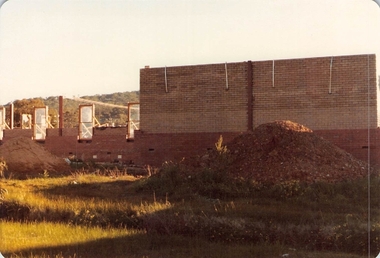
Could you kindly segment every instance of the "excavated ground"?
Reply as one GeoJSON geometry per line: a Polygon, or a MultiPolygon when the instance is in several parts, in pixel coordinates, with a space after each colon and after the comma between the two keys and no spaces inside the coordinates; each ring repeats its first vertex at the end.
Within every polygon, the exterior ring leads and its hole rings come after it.
{"type": "Polygon", "coordinates": [[[43,147],[31,139],[26,137],[18,137],[5,141],[0,147],[0,158],[4,159],[8,168],[6,172],[8,174],[12,173],[14,176],[21,177],[36,176],[34,175],[43,174],[46,170],[51,175],[55,173],[62,173],[70,170],[69,165],[62,159],[52,154],[43,147]]]}
{"type": "MultiPolygon", "coordinates": [[[[306,182],[312,182],[321,181],[334,182],[353,179],[366,176],[368,172],[368,166],[366,162],[357,159],[350,154],[334,145],[328,141],[314,134],[312,130],[302,125],[289,121],[277,121],[260,125],[253,132],[241,134],[226,145],[232,157],[231,171],[235,176],[249,178],[261,182],[277,182],[295,180],[306,182]]],[[[0,147],[0,158],[5,159],[8,169],[8,173],[27,176],[32,176],[46,172],[50,174],[70,171],[69,165],[62,159],[49,152],[45,148],[29,138],[19,137],[4,142],[0,147]]],[[[198,161],[190,165],[197,166],[198,161]]]]}
{"type": "Polygon", "coordinates": [[[321,181],[334,182],[353,179],[366,176],[368,173],[368,167],[367,163],[357,159],[350,154],[334,145],[328,141],[314,134],[312,130],[302,125],[289,121],[276,121],[274,122],[260,125],[253,132],[242,134],[231,141],[227,146],[233,157],[232,169],[231,170],[235,175],[247,178],[251,178],[260,182],[276,182],[292,180],[297,180],[305,182],[312,182],[321,181]]]}

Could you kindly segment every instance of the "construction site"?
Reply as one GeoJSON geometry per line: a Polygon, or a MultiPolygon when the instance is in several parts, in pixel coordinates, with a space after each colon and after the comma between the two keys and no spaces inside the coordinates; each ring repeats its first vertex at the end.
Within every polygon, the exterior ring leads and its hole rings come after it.
{"type": "MultiPolygon", "coordinates": [[[[380,110],[378,79],[375,54],[364,55],[321,57],[282,60],[250,61],[231,63],[151,68],[147,66],[140,70],[140,102],[114,106],[125,110],[128,118],[126,125],[100,124],[95,117],[95,106],[100,105],[113,105],[78,98],[79,115],[77,128],[65,128],[63,121],[64,98],[59,96],[59,126],[53,127],[49,121],[48,107],[36,107],[33,114],[23,114],[21,127],[14,127],[12,105],[0,107],[0,150],[15,138],[24,137],[36,143],[58,158],[98,163],[115,163],[140,166],[148,165],[159,166],[166,161],[201,155],[214,147],[221,134],[227,146],[239,137],[255,130],[258,126],[276,121],[289,121],[309,128],[313,134],[330,142],[356,159],[369,163],[373,166],[380,165],[380,144],[379,140],[380,110]],[[6,123],[5,114],[11,116],[10,122],[6,123]]],[[[272,136],[265,135],[265,140],[281,141],[273,132],[272,136]]]]}

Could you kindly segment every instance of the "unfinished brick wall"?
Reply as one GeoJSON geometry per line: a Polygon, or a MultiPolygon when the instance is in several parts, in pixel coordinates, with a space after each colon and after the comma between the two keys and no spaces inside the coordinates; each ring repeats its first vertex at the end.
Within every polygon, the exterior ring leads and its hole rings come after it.
{"type": "MultiPolygon", "coordinates": [[[[126,127],[109,127],[105,128],[98,128],[94,129],[93,137],[87,141],[78,141],[78,128],[65,128],[61,129],[57,128],[53,129],[47,129],[47,135],[45,140],[40,140],[37,142],[54,154],[60,157],[65,157],[74,156],[85,161],[104,162],[112,162],[133,163],[139,159],[140,152],[135,147],[135,142],[127,141],[126,136],[126,127]],[[62,130],[62,135],[60,135],[60,130],[62,130]]],[[[16,137],[27,137],[32,138],[33,134],[32,129],[15,129],[11,130],[4,130],[4,142],[16,137]]]]}
{"type": "Polygon", "coordinates": [[[253,86],[255,99],[253,109],[253,118],[255,126],[274,120],[289,120],[300,123],[314,130],[358,129],[371,128],[376,128],[379,124],[377,116],[376,61],[374,55],[360,55],[356,56],[348,56],[313,58],[289,60],[278,60],[253,63],[253,86]],[[370,115],[370,121],[368,121],[368,111],[370,115]]]}
{"type": "Polygon", "coordinates": [[[4,130],[3,132],[4,138],[3,136],[3,141],[5,141],[8,139],[14,138],[17,137],[22,137],[33,138],[33,130],[31,129],[27,129],[15,128],[11,130],[4,130]]]}
{"type": "Polygon", "coordinates": [[[217,131],[226,132],[247,131],[249,121],[248,114],[252,114],[253,127],[276,120],[289,120],[303,124],[315,130],[338,129],[363,129],[368,127],[375,128],[379,125],[377,115],[376,63],[375,55],[357,55],[353,56],[327,57],[299,59],[252,62],[252,68],[248,68],[249,63],[245,62],[228,64],[218,64],[161,68],[149,68],[140,70],[141,126],[142,130],[149,133],[213,132],[217,131]],[[253,101],[251,108],[248,102],[249,87],[252,87],[253,101]],[[248,70],[252,71],[252,82],[248,82],[248,70]],[[370,122],[366,115],[370,109],[370,122]]]}
{"type": "MultiPolygon", "coordinates": [[[[118,160],[127,163],[159,165],[168,160],[179,160],[190,155],[202,155],[208,148],[212,148],[221,134],[226,143],[242,132],[248,131],[261,124],[278,120],[290,120],[304,125],[357,157],[380,165],[380,109],[376,75],[375,55],[357,55],[353,56],[323,57],[314,58],[217,64],[174,67],[146,68],[140,70],[140,130],[135,132],[135,141],[126,141],[126,128],[110,128],[94,129],[93,139],[86,141],[78,141],[78,128],[48,129],[46,141],[38,141],[56,155],[63,157],[74,155],[86,161],[112,162],[118,160]]],[[[30,129],[4,130],[4,141],[19,136],[32,137],[34,132],[30,129]]]]}
{"type": "Polygon", "coordinates": [[[216,138],[217,132],[231,136],[251,129],[261,124],[279,120],[290,120],[305,125],[317,133],[358,157],[367,161],[369,152],[371,161],[380,164],[376,150],[380,143],[377,139],[379,122],[375,55],[356,55],[352,56],[324,57],[299,59],[233,63],[229,64],[218,64],[160,68],[145,68],[140,71],[141,133],[136,139],[139,145],[143,162],[153,162],[153,155],[157,161],[186,155],[186,151],[180,150],[181,146],[192,146],[187,153],[195,153],[195,149],[203,152],[216,138]],[[372,130],[372,143],[368,143],[367,128],[372,130]],[[197,143],[195,146],[186,144],[185,137],[197,143]],[[374,151],[368,152],[368,148],[374,151]]]}
{"type": "Polygon", "coordinates": [[[247,127],[247,81],[246,72],[247,66],[243,63],[229,63],[227,66],[227,79],[226,76],[226,64],[221,64],[160,68],[149,68],[140,70],[140,127],[144,132],[151,133],[183,133],[206,132],[228,132],[245,131],[247,127]]]}
{"type": "MultiPolygon", "coordinates": [[[[128,142],[126,138],[126,127],[108,127],[106,128],[98,128],[94,129],[92,139],[80,141],[78,139],[78,129],[72,128],[63,128],[63,136],[55,136],[47,137],[44,144],[46,148],[52,151],[56,155],[64,157],[67,157],[74,154],[76,157],[86,161],[103,162],[115,162],[132,163],[137,159],[138,151],[135,150],[134,142],[128,142]]],[[[60,130],[58,129],[48,129],[51,130],[60,130]]]]}

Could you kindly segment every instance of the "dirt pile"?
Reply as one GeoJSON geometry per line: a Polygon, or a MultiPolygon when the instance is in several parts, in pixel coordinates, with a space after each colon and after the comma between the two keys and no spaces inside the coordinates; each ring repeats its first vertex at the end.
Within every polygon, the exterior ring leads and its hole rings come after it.
{"type": "Polygon", "coordinates": [[[55,173],[61,173],[69,170],[70,168],[68,164],[61,158],[54,155],[48,151],[42,146],[32,140],[32,139],[24,137],[17,137],[9,140],[0,145],[0,156],[5,160],[8,167],[8,173],[12,173],[18,176],[22,175],[27,176],[33,176],[37,174],[43,174],[45,170],[50,174],[55,173]]]}
{"type": "Polygon", "coordinates": [[[276,122],[260,125],[253,132],[240,135],[230,142],[227,146],[233,156],[232,172],[239,176],[251,178],[261,182],[275,182],[293,180],[299,180],[305,182],[325,181],[334,182],[361,177],[367,175],[367,164],[322,138],[314,134],[312,130],[302,125],[289,121],[274,121],[276,122]]]}

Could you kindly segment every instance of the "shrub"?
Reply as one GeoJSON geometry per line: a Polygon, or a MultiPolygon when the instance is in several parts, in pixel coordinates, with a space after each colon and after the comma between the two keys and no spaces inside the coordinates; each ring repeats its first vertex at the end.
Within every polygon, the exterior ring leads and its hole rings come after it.
{"type": "Polygon", "coordinates": [[[274,184],[272,183],[262,183],[254,181],[251,181],[250,184],[251,191],[262,197],[272,198],[278,200],[283,200],[304,195],[306,187],[307,186],[298,180],[288,180],[290,181],[285,181],[274,184]]]}
{"type": "Polygon", "coordinates": [[[183,185],[184,181],[184,177],[181,171],[180,164],[171,162],[166,162],[157,173],[154,174],[145,180],[143,180],[141,184],[137,187],[137,191],[152,191],[159,195],[173,194],[183,185]]]}
{"type": "Polygon", "coordinates": [[[368,227],[367,223],[364,223],[357,218],[353,217],[344,224],[335,226],[334,229],[335,233],[333,239],[332,239],[337,250],[343,250],[347,252],[366,254],[368,251],[368,229],[370,229],[370,242],[369,240],[371,250],[370,251],[371,254],[377,254],[378,250],[380,250],[380,224],[378,223],[373,224],[368,227]]]}

